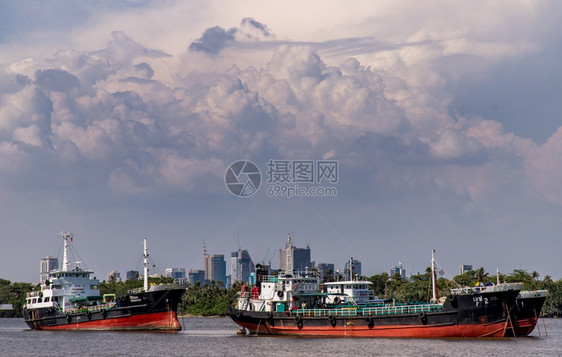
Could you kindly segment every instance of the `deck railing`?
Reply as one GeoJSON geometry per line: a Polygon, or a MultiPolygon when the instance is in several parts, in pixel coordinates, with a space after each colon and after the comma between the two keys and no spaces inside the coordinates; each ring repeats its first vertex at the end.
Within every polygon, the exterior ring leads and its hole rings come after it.
{"type": "MultiPolygon", "coordinates": [[[[68,314],[72,314],[90,312],[96,312],[113,308],[116,304],[115,302],[111,302],[104,304],[100,305],[96,305],[78,308],[65,309],[67,310],[63,311],[68,314]]],[[[61,313],[62,311],[62,307],[61,309],[60,307],[56,309],[60,311],[61,313]]]]}
{"type": "Polygon", "coordinates": [[[409,314],[425,312],[442,311],[442,304],[421,304],[419,305],[406,305],[394,306],[374,307],[362,308],[363,315],[376,315],[374,316],[383,315],[409,314]]]}
{"type": "Polygon", "coordinates": [[[414,314],[424,312],[442,311],[442,305],[438,304],[423,304],[421,305],[386,306],[382,307],[356,308],[343,308],[321,309],[303,309],[295,310],[291,312],[294,315],[311,317],[334,316],[340,316],[344,317],[349,316],[356,316],[360,315],[367,316],[393,315],[402,314],[414,314]]]}
{"type": "Polygon", "coordinates": [[[317,317],[326,316],[357,316],[358,312],[357,308],[338,308],[336,309],[301,309],[291,311],[292,315],[305,316],[309,316],[307,317],[313,316],[317,317]]]}

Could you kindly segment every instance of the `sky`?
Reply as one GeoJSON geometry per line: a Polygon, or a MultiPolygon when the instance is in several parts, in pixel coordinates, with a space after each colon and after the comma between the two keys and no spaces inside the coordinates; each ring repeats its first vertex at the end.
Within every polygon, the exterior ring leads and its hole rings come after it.
{"type": "Polygon", "coordinates": [[[364,276],[387,271],[401,261],[408,274],[426,271],[434,248],[437,261],[450,279],[458,273],[460,263],[506,273],[519,268],[562,279],[559,251],[562,228],[562,69],[562,35],[559,30],[562,3],[547,1],[423,1],[362,2],[322,1],[265,3],[253,1],[20,1],[6,0],[0,7],[0,279],[38,282],[40,258],[60,255],[60,231],[73,232],[77,258],[103,280],[110,270],[139,270],[143,238],[147,236],[154,274],[171,267],[203,269],[203,244],[209,254],[224,254],[227,260],[238,247],[248,250],[254,261],[279,267],[279,253],[289,233],[297,247],[310,246],[315,263],[334,263],[341,269],[350,256],[361,261],[364,276]]]}

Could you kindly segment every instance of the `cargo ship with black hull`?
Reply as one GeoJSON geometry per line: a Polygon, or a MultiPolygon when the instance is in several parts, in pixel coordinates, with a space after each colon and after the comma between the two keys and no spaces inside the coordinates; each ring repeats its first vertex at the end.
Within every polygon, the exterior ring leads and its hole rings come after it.
{"type": "Polygon", "coordinates": [[[126,294],[117,298],[112,294],[100,295],[99,282],[96,278],[92,278],[93,271],[82,268],[80,262],[71,268],[69,258],[69,251],[73,238],[71,234],[63,232],[63,264],[61,269],[51,271],[47,279],[41,286],[41,290],[29,293],[23,310],[24,320],[31,329],[46,330],[125,330],[148,331],[178,331],[182,329],[177,317],[177,307],[186,291],[187,284],[176,284],[148,285],[148,255],[145,237],[144,244],[144,287],[130,291],[126,294]]]}
{"type": "MultiPolygon", "coordinates": [[[[432,253],[432,283],[433,297],[429,303],[399,304],[369,298],[359,302],[336,296],[322,288],[318,278],[310,274],[294,274],[287,272],[269,276],[266,266],[257,270],[256,286],[249,287],[243,286],[233,305],[229,307],[229,314],[233,321],[242,327],[242,331],[254,334],[304,336],[367,337],[442,338],[457,338],[504,337],[508,329],[513,329],[511,314],[516,304],[517,297],[522,287],[520,283],[505,283],[492,286],[453,289],[448,296],[438,298],[437,293],[435,271],[435,261],[432,253]]],[[[347,284],[351,289],[353,284],[347,284]]]]}
{"type": "Polygon", "coordinates": [[[516,301],[516,305],[513,312],[513,329],[508,330],[507,334],[511,336],[528,336],[534,329],[538,321],[543,306],[548,295],[548,290],[534,290],[532,291],[521,291],[516,301]]]}

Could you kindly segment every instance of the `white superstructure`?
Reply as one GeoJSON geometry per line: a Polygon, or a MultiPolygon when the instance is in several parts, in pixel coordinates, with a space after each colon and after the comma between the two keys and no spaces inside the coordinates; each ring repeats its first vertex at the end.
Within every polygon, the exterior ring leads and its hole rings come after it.
{"type": "Polygon", "coordinates": [[[90,277],[93,271],[83,270],[78,261],[71,269],[69,258],[69,246],[73,239],[72,234],[67,232],[59,233],[63,239],[63,263],[61,269],[49,272],[48,278],[41,286],[41,290],[29,293],[26,300],[26,309],[31,310],[41,308],[49,308],[58,309],[65,312],[85,303],[90,305],[97,304],[101,304],[101,297],[99,291],[99,280],[90,277]]]}
{"type": "Polygon", "coordinates": [[[373,282],[362,280],[358,280],[356,281],[344,281],[328,282],[324,283],[325,291],[327,294],[326,303],[335,304],[340,303],[363,304],[377,302],[381,301],[370,288],[373,282]]]}

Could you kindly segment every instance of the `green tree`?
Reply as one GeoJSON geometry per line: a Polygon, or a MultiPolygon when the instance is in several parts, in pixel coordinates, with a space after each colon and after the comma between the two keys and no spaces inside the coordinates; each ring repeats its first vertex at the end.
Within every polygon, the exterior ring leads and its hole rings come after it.
{"type": "Polygon", "coordinates": [[[372,282],[371,288],[374,292],[374,294],[380,298],[386,297],[385,296],[385,294],[389,278],[388,273],[384,272],[383,273],[372,275],[368,280],[372,282]]]}
{"type": "Polygon", "coordinates": [[[0,304],[10,304],[14,307],[14,311],[6,313],[15,317],[22,317],[22,310],[25,303],[26,295],[33,290],[34,286],[33,284],[22,282],[18,282],[12,283],[8,280],[0,279],[0,304]]]}
{"type": "Polygon", "coordinates": [[[226,315],[228,308],[228,304],[232,303],[241,286],[241,282],[236,282],[231,289],[225,289],[221,281],[217,284],[213,282],[209,285],[202,285],[198,282],[195,284],[190,286],[184,296],[182,306],[182,311],[191,315],[206,316],[218,315],[222,316],[226,315]]]}

